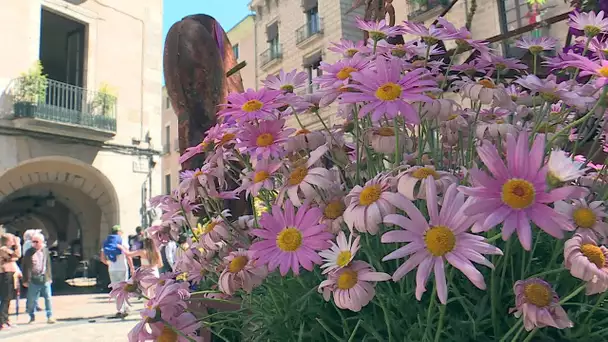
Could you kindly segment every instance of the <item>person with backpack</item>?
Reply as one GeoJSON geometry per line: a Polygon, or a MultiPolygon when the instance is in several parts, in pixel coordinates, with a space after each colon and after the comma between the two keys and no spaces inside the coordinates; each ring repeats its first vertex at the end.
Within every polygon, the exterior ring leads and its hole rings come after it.
{"type": "MultiPolygon", "coordinates": [[[[111,283],[116,283],[128,280],[129,270],[134,274],[134,268],[131,259],[126,257],[122,250],[119,246],[127,250],[130,248],[127,240],[122,238],[123,233],[119,225],[112,226],[112,232],[106,239],[103,244],[100,258],[101,262],[108,266],[108,271],[111,283]]],[[[121,309],[116,313],[115,318],[124,318],[128,315],[127,306],[123,305],[121,309]]]]}

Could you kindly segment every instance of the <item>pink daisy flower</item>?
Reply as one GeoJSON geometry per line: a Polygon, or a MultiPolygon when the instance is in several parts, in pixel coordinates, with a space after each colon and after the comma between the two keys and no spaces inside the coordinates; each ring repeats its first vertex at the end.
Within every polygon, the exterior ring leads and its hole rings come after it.
{"type": "Polygon", "coordinates": [[[460,38],[460,34],[457,32],[450,32],[444,29],[436,27],[435,25],[431,25],[427,28],[424,24],[420,23],[413,22],[407,21],[403,21],[404,32],[421,37],[425,43],[429,45],[433,45],[443,40],[449,40],[453,39],[460,38]]]}
{"type": "Polygon", "coordinates": [[[591,295],[604,292],[608,290],[608,249],[604,246],[599,246],[591,237],[575,234],[572,238],[566,241],[564,247],[564,254],[565,266],[573,276],[587,282],[586,294],[591,295]]]}
{"type": "Polygon", "coordinates": [[[307,129],[300,129],[293,136],[288,139],[286,149],[288,153],[292,153],[302,151],[310,151],[314,150],[318,148],[326,143],[326,138],[322,131],[311,131],[307,129]]]}
{"type": "Polygon", "coordinates": [[[384,243],[408,242],[408,244],[385,256],[382,260],[386,261],[402,258],[409,255],[408,260],[397,269],[392,277],[395,282],[417,267],[416,282],[416,299],[421,300],[422,295],[426,290],[425,285],[432,269],[435,275],[435,282],[437,289],[437,295],[441,302],[446,305],[448,290],[445,275],[445,261],[459,270],[478,288],[484,290],[486,287],[483,275],[474,267],[473,262],[493,268],[493,266],[482,254],[502,255],[501,250],[496,247],[485,242],[485,238],[467,232],[475,221],[476,217],[464,214],[464,210],[469,201],[465,202],[464,194],[458,192],[456,184],[451,185],[446,192],[441,210],[438,209],[437,189],[430,175],[426,185],[427,196],[426,205],[430,219],[428,223],[424,216],[414,204],[406,198],[398,194],[391,194],[389,198],[394,205],[405,212],[409,218],[396,214],[387,215],[384,219],[384,223],[397,225],[405,229],[386,232],[380,240],[384,243]]]}
{"type": "Polygon", "coordinates": [[[570,203],[563,201],[558,201],[554,203],[555,210],[565,215],[577,229],[577,233],[581,235],[588,236],[593,239],[598,239],[608,237],[608,224],[604,220],[607,216],[603,201],[594,201],[589,203],[584,199],[582,198],[578,200],[574,200],[570,203]]]}
{"type": "Polygon", "coordinates": [[[116,302],[116,307],[118,312],[122,312],[125,305],[132,306],[128,299],[132,298],[139,297],[139,288],[137,283],[132,278],[127,281],[122,281],[117,283],[113,283],[108,286],[112,289],[109,295],[111,298],[115,298],[116,302]]]}
{"type": "Polygon", "coordinates": [[[363,40],[356,42],[346,39],[340,39],[339,43],[332,42],[330,47],[327,50],[340,54],[344,57],[349,58],[360,52],[362,52],[365,46],[365,42],[363,40]]]}
{"type": "Polygon", "coordinates": [[[197,155],[204,153],[209,147],[210,146],[209,141],[204,141],[199,144],[198,145],[186,148],[186,149],[179,159],[179,163],[182,164],[197,155]]]}
{"type": "Polygon", "coordinates": [[[575,59],[564,63],[565,65],[570,66],[577,67],[581,69],[580,76],[595,76],[595,86],[599,88],[604,86],[604,85],[608,84],[608,60],[604,59],[593,61],[583,56],[578,55],[570,52],[569,55],[575,59]]]}
{"type": "Polygon", "coordinates": [[[369,60],[360,54],[356,54],[352,58],[339,60],[337,63],[331,64],[325,62],[321,62],[320,69],[323,70],[323,74],[312,81],[318,84],[322,87],[340,87],[349,83],[351,73],[363,70],[368,66],[369,60]]]}
{"type": "Polygon", "coordinates": [[[476,168],[469,170],[472,187],[462,187],[458,189],[476,200],[464,211],[469,215],[483,214],[484,222],[480,225],[481,231],[486,231],[503,222],[502,233],[505,241],[516,231],[522,246],[529,251],[531,247],[531,233],[530,220],[547,233],[557,238],[563,238],[565,230],[573,230],[574,228],[565,216],[546,205],[564,199],[575,189],[567,186],[555,189],[548,193],[545,192],[547,168],[544,164],[544,134],[537,135],[530,150],[528,143],[528,132],[521,132],[517,139],[511,134],[507,135],[506,152],[507,166],[503,162],[495,146],[487,141],[477,148],[478,155],[494,177],[491,177],[476,168]]]}
{"type": "Polygon", "coordinates": [[[252,196],[257,197],[261,190],[264,189],[272,191],[274,188],[273,174],[282,166],[281,162],[270,163],[270,160],[266,159],[256,160],[254,166],[254,170],[248,171],[241,177],[242,183],[240,190],[246,189],[246,197],[252,196]]]}
{"type": "Polygon", "coordinates": [[[484,54],[481,58],[487,60],[494,68],[500,72],[503,72],[509,70],[525,70],[529,67],[525,64],[521,63],[521,61],[517,59],[512,58],[508,58],[492,54],[484,54]]]}
{"type": "Polygon", "coordinates": [[[263,239],[252,244],[250,250],[255,252],[254,257],[257,257],[259,265],[268,265],[268,270],[272,272],[278,267],[282,276],[286,275],[290,268],[295,275],[299,275],[300,266],[309,271],[313,270],[314,264],[321,264],[322,259],[315,251],[326,249],[331,245],[328,241],[332,239],[333,235],[325,231],[325,225],[319,223],[322,214],[319,208],[311,208],[306,203],[296,211],[291,201],[287,200],[284,205],[284,211],[279,204],[272,207],[272,213],[264,213],[260,221],[261,229],[252,230],[253,235],[263,239]]]}
{"type": "MultiPolygon", "coordinates": [[[[220,216],[213,218],[205,224],[198,223],[196,228],[193,228],[193,233],[203,244],[207,249],[216,250],[227,240],[231,239],[231,234],[229,228],[222,217],[220,216]]],[[[222,213],[225,218],[231,216],[228,210],[224,210],[222,213]]]]}
{"type": "Polygon", "coordinates": [[[305,72],[299,72],[295,69],[288,73],[286,73],[281,69],[278,76],[270,75],[262,82],[266,88],[274,90],[279,90],[286,93],[293,93],[293,92],[306,84],[308,77],[305,72]]]}
{"type": "Polygon", "coordinates": [[[310,156],[305,163],[297,162],[288,170],[285,178],[285,182],[279,193],[278,199],[280,203],[286,195],[297,207],[302,206],[302,198],[305,200],[311,200],[316,196],[317,192],[314,187],[321,189],[329,189],[333,184],[331,172],[323,167],[314,167],[320,159],[328,150],[327,145],[323,145],[310,153],[310,156]]]}
{"type": "Polygon", "coordinates": [[[597,15],[594,11],[588,12],[582,12],[574,11],[570,16],[569,26],[573,28],[584,32],[586,36],[590,37],[594,37],[603,32],[608,32],[608,18],[604,18],[604,11],[600,11],[597,15]]]}
{"type": "Polygon", "coordinates": [[[263,158],[267,159],[271,157],[279,159],[285,150],[282,145],[295,130],[290,128],[284,128],[285,119],[275,120],[261,121],[257,126],[250,123],[244,123],[240,136],[241,142],[236,146],[253,158],[261,159],[263,158]]]}
{"type": "Polygon", "coordinates": [[[549,37],[540,37],[522,36],[521,39],[517,40],[515,46],[525,50],[529,50],[533,54],[538,54],[543,51],[548,50],[552,50],[555,48],[557,41],[555,38],[549,37]]]}
{"type": "Polygon", "coordinates": [[[515,312],[514,316],[518,318],[523,315],[524,328],[529,331],[535,328],[540,328],[550,326],[559,329],[569,328],[573,326],[566,313],[559,303],[559,297],[550,284],[539,278],[531,278],[524,280],[520,280],[515,283],[513,288],[516,298],[516,307],[511,309],[510,312],[515,312]]]}
{"type": "Polygon", "coordinates": [[[344,221],[343,215],[345,211],[346,207],[344,202],[344,198],[341,191],[338,191],[339,195],[335,195],[328,199],[323,201],[324,202],[320,204],[320,208],[323,213],[323,217],[321,219],[321,223],[326,225],[328,231],[334,234],[338,233],[342,228],[342,224],[344,221]]]}
{"type": "Polygon", "coordinates": [[[219,289],[223,292],[229,295],[233,295],[237,290],[242,289],[249,293],[256,287],[260,285],[266,277],[268,272],[265,265],[258,266],[253,256],[253,252],[240,249],[238,251],[232,252],[224,259],[226,266],[220,275],[218,281],[219,289]]]}
{"type": "Polygon", "coordinates": [[[369,33],[369,37],[375,41],[379,41],[391,37],[405,34],[403,27],[399,26],[391,26],[387,25],[386,20],[383,19],[378,22],[374,21],[365,21],[358,17],[357,16],[356,21],[357,27],[369,33]]]}
{"type": "Polygon", "coordinates": [[[389,201],[391,194],[390,192],[392,188],[391,179],[383,174],[380,174],[365,183],[363,187],[356,185],[345,198],[347,207],[344,213],[344,220],[351,230],[355,229],[360,232],[366,232],[374,235],[378,233],[380,225],[384,216],[394,213],[394,207],[389,201]]]}
{"type": "Polygon", "coordinates": [[[449,172],[441,171],[437,171],[434,167],[429,165],[430,166],[414,166],[409,168],[403,172],[399,173],[396,177],[397,181],[397,188],[398,192],[410,200],[413,201],[417,199],[425,199],[427,194],[426,187],[426,182],[429,180],[434,181],[437,191],[442,194],[450,185],[458,182],[458,179],[449,172]]]}
{"type": "Polygon", "coordinates": [[[358,312],[372,300],[375,295],[375,282],[390,280],[390,275],[380,272],[376,272],[372,266],[362,260],[352,261],[350,265],[328,274],[328,279],[324,280],[319,286],[318,291],[323,294],[324,300],[329,301],[331,294],[333,293],[334,302],[338,308],[352,310],[350,311],[358,312]]]}
{"type": "Polygon", "coordinates": [[[320,267],[325,270],[321,273],[325,274],[345,267],[350,264],[360,247],[359,242],[361,236],[357,236],[353,243],[353,233],[350,234],[347,241],[344,231],[340,231],[336,239],[336,243],[330,241],[331,245],[332,245],[330,249],[319,252],[319,255],[324,258],[324,264],[320,267]]]}
{"type": "Polygon", "coordinates": [[[416,101],[428,102],[432,100],[423,93],[436,90],[436,81],[424,78],[429,72],[424,69],[416,69],[404,75],[401,74],[401,61],[397,59],[390,59],[378,58],[375,64],[375,71],[365,70],[351,74],[351,78],[358,83],[349,85],[349,87],[359,91],[358,93],[351,92],[345,93],[341,96],[341,102],[346,103],[368,102],[360,110],[359,116],[363,117],[370,112],[372,121],[377,122],[384,118],[393,119],[399,112],[409,123],[420,124],[420,119],[416,110],[409,102],[416,101]]]}
{"type": "Polygon", "coordinates": [[[228,95],[226,99],[228,103],[219,105],[226,108],[219,111],[218,115],[226,120],[226,122],[243,121],[249,121],[259,119],[264,119],[275,118],[275,110],[283,106],[283,104],[277,101],[281,91],[262,88],[258,91],[250,89],[243,93],[232,93],[228,95]]]}

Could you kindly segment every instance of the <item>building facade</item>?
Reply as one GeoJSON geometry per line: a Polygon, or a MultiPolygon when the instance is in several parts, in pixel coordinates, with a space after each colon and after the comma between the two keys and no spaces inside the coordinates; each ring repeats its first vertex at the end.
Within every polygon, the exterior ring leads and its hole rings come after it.
{"type": "MultiPolygon", "coordinates": [[[[178,120],[172,108],[165,89],[163,86],[162,93],[163,95],[161,116],[162,128],[161,136],[163,149],[163,153],[161,158],[162,188],[163,193],[168,194],[179,185],[179,174],[181,170],[181,166],[179,162],[178,127],[178,120]]],[[[257,68],[256,70],[257,59],[255,39],[255,23],[253,15],[248,15],[233,27],[226,32],[233,47],[233,51],[238,62],[247,62],[246,66],[239,71],[242,79],[244,88],[257,89],[256,76],[257,68]]]]}
{"type": "Polygon", "coordinates": [[[0,57],[0,222],[7,231],[22,233],[25,229],[43,229],[50,246],[56,245],[60,252],[68,248],[87,259],[98,254],[103,240],[113,225],[120,224],[126,234],[131,234],[137,226],[148,223],[146,199],[161,192],[160,166],[156,166],[161,147],[160,126],[162,47],[162,0],[25,0],[21,1],[4,1],[0,15],[0,30],[8,34],[0,34],[0,45],[6,47],[0,57]],[[39,61],[43,73],[35,69],[39,61]]]}

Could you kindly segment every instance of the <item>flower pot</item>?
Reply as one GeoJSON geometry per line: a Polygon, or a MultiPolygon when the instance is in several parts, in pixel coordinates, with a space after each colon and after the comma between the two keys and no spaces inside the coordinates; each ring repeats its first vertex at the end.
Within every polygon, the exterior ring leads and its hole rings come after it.
{"type": "Polygon", "coordinates": [[[14,105],[14,116],[18,118],[21,118],[26,117],[31,118],[35,117],[35,115],[37,111],[37,105],[33,103],[29,102],[15,102],[14,105]]]}

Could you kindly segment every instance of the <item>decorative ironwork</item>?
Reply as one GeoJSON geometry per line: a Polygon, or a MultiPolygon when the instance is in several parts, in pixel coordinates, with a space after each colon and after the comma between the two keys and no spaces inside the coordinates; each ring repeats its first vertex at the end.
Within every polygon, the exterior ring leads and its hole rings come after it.
{"type": "Polygon", "coordinates": [[[450,0],[409,0],[410,8],[414,9],[408,14],[408,20],[413,20],[420,17],[429,12],[438,8],[444,8],[450,4],[450,0]]]}
{"type": "MultiPolygon", "coordinates": [[[[115,133],[117,128],[116,115],[116,97],[105,93],[93,91],[80,87],[49,79],[46,88],[43,92],[46,96],[38,96],[36,101],[30,102],[20,101],[15,98],[14,105],[14,118],[33,118],[84,127],[115,133]]],[[[14,83],[18,85],[21,79],[16,79],[14,83]]]]}
{"type": "Polygon", "coordinates": [[[264,66],[268,64],[273,61],[278,60],[282,58],[282,44],[276,44],[278,45],[271,46],[271,47],[260,54],[260,60],[261,66],[264,66]]]}
{"type": "Polygon", "coordinates": [[[307,23],[296,30],[296,44],[299,44],[308,39],[316,35],[322,34],[324,29],[323,23],[323,19],[317,16],[316,18],[308,21],[307,23]]]}

